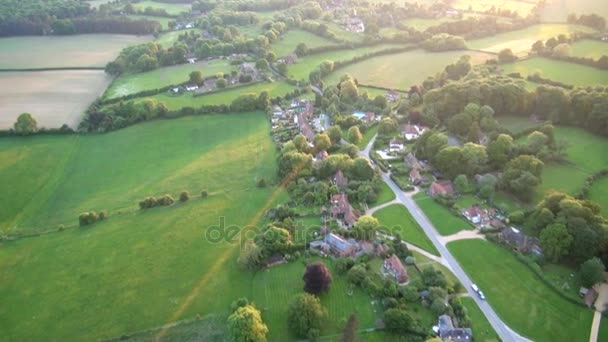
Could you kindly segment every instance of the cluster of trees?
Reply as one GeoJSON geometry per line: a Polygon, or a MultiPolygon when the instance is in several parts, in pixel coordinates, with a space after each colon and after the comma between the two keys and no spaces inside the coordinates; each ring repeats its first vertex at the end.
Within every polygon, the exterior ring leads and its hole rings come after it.
{"type": "Polygon", "coordinates": [[[570,56],[570,44],[583,37],[576,35],[569,37],[561,33],[559,36],[551,38],[544,42],[541,40],[536,41],[532,46],[532,51],[542,56],[566,61],[598,68],[603,69],[608,69],[608,55],[604,55],[596,60],[592,58],[588,57],[570,56]]]}
{"type": "Polygon", "coordinates": [[[79,215],[79,226],[81,227],[94,224],[95,223],[104,220],[107,216],[107,215],[104,211],[97,213],[94,211],[90,211],[92,212],[86,212],[79,215]]]}
{"type": "Polygon", "coordinates": [[[37,122],[30,113],[23,113],[18,116],[16,121],[13,126],[15,134],[23,136],[26,136],[34,133],[38,130],[37,126],[37,122]]]}
{"type": "Polygon", "coordinates": [[[575,24],[585,25],[593,28],[599,31],[602,31],[606,29],[606,19],[603,17],[596,14],[582,15],[578,18],[576,14],[569,14],[567,20],[568,23],[575,24]]]}
{"type": "Polygon", "coordinates": [[[481,17],[477,18],[469,18],[462,20],[444,22],[436,26],[430,27],[425,31],[432,34],[437,34],[444,33],[457,36],[461,36],[467,39],[476,39],[484,37],[493,36],[499,33],[509,31],[518,30],[535,23],[535,20],[525,19],[514,20],[507,22],[494,17],[481,17]]]}
{"type": "Polygon", "coordinates": [[[296,0],[248,0],[246,1],[238,1],[235,6],[237,11],[249,11],[258,12],[273,11],[284,10],[296,5],[300,2],[296,0]]]}
{"type": "Polygon", "coordinates": [[[288,328],[297,336],[301,338],[306,338],[312,341],[316,341],[320,335],[320,331],[323,322],[327,315],[327,311],[322,305],[319,298],[317,296],[307,293],[303,293],[295,296],[291,301],[288,308],[287,317],[288,328]]]}
{"type": "Polygon", "coordinates": [[[436,52],[455,50],[463,50],[467,48],[464,38],[448,34],[443,33],[441,34],[433,35],[432,37],[422,42],[421,45],[424,49],[429,51],[436,52]]]}
{"type": "Polygon", "coordinates": [[[165,194],[165,195],[158,197],[150,196],[139,202],[139,205],[140,209],[148,209],[153,208],[159,206],[168,206],[172,205],[175,201],[171,195],[165,194]]]}
{"type": "Polygon", "coordinates": [[[242,298],[232,303],[232,312],[227,320],[227,325],[230,341],[237,342],[267,342],[266,336],[269,330],[265,323],[263,321],[261,313],[256,307],[245,298],[242,298]]]}
{"type": "Polygon", "coordinates": [[[125,48],[115,60],[107,64],[105,70],[108,74],[115,75],[119,75],[125,72],[140,72],[152,70],[162,66],[169,66],[183,63],[186,61],[185,57],[189,50],[185,44],[179,43],[167,49],[156,43],[152,42],[125,48]]]}
{"type": "Polygon", "coordinates": [[[168,114],[168,109],[163,103],[153,99],[147,99],[137,102],[135,101],[121,102],[103,107],[96,103],[91,106],[87,111],[85,117],[81,122],[79,126],[79,130],[89,132],[103,132],[123,128],[136,123],[149,120],[160,117],[164,117],[168,114]]]}

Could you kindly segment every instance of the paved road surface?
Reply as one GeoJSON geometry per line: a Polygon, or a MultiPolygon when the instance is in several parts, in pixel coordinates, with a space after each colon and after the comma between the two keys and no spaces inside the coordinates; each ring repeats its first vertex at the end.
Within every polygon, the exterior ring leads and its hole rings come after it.
{"type": "MultiPolygon", "coordinates": [[[[481,300],[471,287],[472,281],[446,247],[441,243],[437,237],[439,235],[434,227],[412,198],[408,196],[392,181],[387,173],[382,173],[382,178],[395,194],[398,201],[406,207],[440,253],[443,258],[448,264],[456,276],[480,308],[503,342],[518,342],[522,341],[526,342],[531,340],[521,336],[509,328],[498,316],[488,302],[481,300]]],[[[364,150],[360,152],[360,155],[369,158],[369,153],[376,139],[375,135],[364,150]]]]}

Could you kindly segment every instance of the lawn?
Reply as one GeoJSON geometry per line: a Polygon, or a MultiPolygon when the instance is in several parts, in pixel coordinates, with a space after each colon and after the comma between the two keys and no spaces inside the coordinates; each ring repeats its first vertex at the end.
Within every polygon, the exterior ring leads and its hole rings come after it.
{"type": "Polygon", "coordinates": [[[589,199],[599,204],[605,217],[608,216],[608,177],[604,177],[594,182],[589,192],[589,199]]]}
{"type": "Polygon", "coordinates": [[[278,57],[286,56],[294,52],[298,44],[305,43],[309,49],[323,46],[335,45],[335,43],[322,37],[316,35],[302,30],[290,30],[277,41],[272,44],[272,50],[278,57]]]}
{"type": "Polygon", "coordinates": [[[583,186],[589,174],[573,165],[552,163],[545,163],[542,175],[542,183],[536,190],[535,198],[535,203],[541,200],[548,191],[555,190],[575,195],[583,186]]]}
{"type": "Polygon", "coordinates": [[[523,335],[536,341],[579,341],[588,340],[592,317],[592,311],[586,309],[573,304],[565,300],[545,284],[530,270],[506,249],[482,240],[462,240],[449,243],[448,248],[458,260],[468,274],[484,292],[488,301],[504,321],[512,328],[523,335]]]}
{"type": "Polygon", "coordinates": [[[161,45],[164,48],[169,48],[173,46],[175,42],[177,42],[180,35],[182,35],[186,33],[195,32],[200,33],[200,29],[184,29],[186,30],[171,31],[163,34],[158,37],[154,42],[161,45]]]}
{"type": "Polygon", "coordinates": [[[35,36],[0,38],[0,69],[49,68],[76,67],[95,67],[102,68],[116,57],[123,48],[132,45],[140,44],[151,40],[153,36],[142,36],[107,34],[88,34],[86,35],[52,36],[35,36]]]}
{"type": "Polygon", "coordinates": [[[170,15],[178,15],[185,12],[189,13],[191,9],[191,4],[184,4],[172,3],[149,1],[145,0],[137,3],[133,3],[134,7],[139,10],[143,10],[148,7],[151,7],[155,9],[163,9],[170,15]]]}
{"type": "Polygon", "coordinates": [[[326,83],[331,84],[337,83],[343,74],[349,74],[358,80],[359,84],[379,86],[395,89],[408,89],[413,85],[422,83],[427,77],[432,76],[441,71],[449,64],[457,61],[460,56],[467,54],[471,56],[473,64],[479,64],[492,57],[488,54],[469,51],[455,51],[436,53],[431,53],[420,50],[416,50],[395,54],[381,56],[350,65],[335,72],[325,79],[326,83]],[[416,68],[408,68],[408,72],[403,72],[403,68],[408,65],[411,66],[416,65],[416,68]],[[424,59],[424,63],[419,62],[424,59]]]}
{"type": "MultiPolygon", "coordinates": [[[[261,113],[195,117],[145,123],[109,134],[74,137],[36,137],[25,140],[4,138],[0,142],[3,151],[40,144],[44,147],[70,139],[76,145],[66,164],[43,170],[44,165],[29,154],[14,164],[38,174],[51,172],[56,175],[51,182],[43,184],[38,180],[27,181],[28,175],[7,172],[16,165],[2,168],[0,178],[10,181],[8,188],[3,187],[2,207],[12,208],[10,215],[18,221],[42,222],[46,227],[56,220],[74,222],[78,213],[87,208],[107,208],[110,212],[110,218],[93,226],[3,244],[0,249],[0,296],[4,302],[0,308],[3,336],[9,340],[96,340],[160,326],[167,323],[209,314],[227,315],[231,301],[244,296],[252,297],[253,275],[237,269],[235,260],[239,244],[215,243],[206,238],[206,232],[224,216],[228,225],[257,225],[267,209],[274,204],[277,195],[274,188],[259,189],[255,185],[259,176],[273,181],[276,171],[276,155],[265,116],[261,113]],[[137,201],[146,195],[169,193],[175,195],[182,190],[189,190],[193,197],[189,202],[143,211],[135,210],[137,201]],[[6,205],[26,191],[37,197],[24,202],[22,206],[6,205]],[[208,189],[210,195],[206,200],[197,195],[201,189],[208,189]]],[[[3,209],[3,226],[7,220],[3,209]]]]}
{"type": "Polygon", "coordinates": [[[595,135],[581,128],[569,127],[556,127],[555,134],[557,141],[565,141],[567,144],[566,153],[567,151],[567,159],[583,170],[588,173],[593,173],[608,167],[608,154],[605,149],[608,143],[608,138],[595,135]]]}
{"type": "Polygon", "coordinates": [[[600,326],[598,334],[598,341],[604,341],[608,340],[608,318],[603,317],[601,320],[600,326]]]}
{"type": "Polygon", "coordinates": [[[598,0],[561,0],[557,1],[547,1],[546,5],[542,7],[541,16],[542,21],[560,21],[565,22],[568,15],[574,13],[578,15],[595,13],[608,18],[608,6],[598,6],[598,0]]]}
{"type": "MultiPolygon", "coordinates": [[[[352,59],[353,57],[360,56],[373,52],[384,50],[391,48],[399,47],[399,45],[389,44],[378,45],[378,46],[353,49],[340,50],[327,52],[306,56],[300,59],[294,64],[289,66],[288,71],[290,77],[297,80],[305,79],[308,80],[309,74],[325,60],[338,61],[344,61],[352,59]]],[[[344,74],[343,69],[333,72],[340,76],[337,76],[338,80],[344,74]]]]}
{"type": "Polygon", "coordinates": [[[560,34],[569,34],[575,32],[592,32],[593,29],[583,26],[563,24],[538,24],[519,30],[502,33],[491,37],[468,41],[467,44],[470,48],[497,53],[503,49],[510,48],[516,55],[526,55],[531,49],[532,44],[538,40],[546,40],[552,37],[558,36],[560,34]]]}
{"type": "Polygon", "coordinates": [[[205,105],[209,105],[230,104],[234,99],[238,98],[241,94],[252,93],[258,94],[263,91],[267,91],[271,97],[283,96],[292,91],[295,87],[283,82],[275,82],[271,83],[261,83],[229,89],[201,96],[194,97],[192,93],[188,93],[179,95],[173,95],[168,93],[156,95],[151,97],[162,102],[171,110],[177,110],[184,107],[199,107],[205,105]]]}
{"type": "Polygon", "coordinates": [[[379,192],[377,200],[371,205],[374,206],[378,206],[394,200],[396,196],[392,190],[386,183],[382,182],[381,189],[381,191],[379,192]]]}
{"type": "Polygon", "coordinates": [[[409,242],[435,255],[439,255],[439,253],[426,235],[405,207],[399,204],[393,204],[376,212],[372,215],[377,218],[383,228],[381,229],[392,235],[396,233],[400,234],[401,238],[405,241],[409,242]]]}
{"type": "Polygon", "coordinates": [[[460,217],[455,215],[448,209],[435,201],[424,192],[420,192],[414,196],[415,201],[440,234],[443,235],[451,235],[457,233],[462,230],[472,230],[473,228],[470,224],[460,217]]]}
{"type": "Polygon", "coordinates": [[[11,128],[19,115],[24,112],[30,112],[38,123],[38,127],[57,128],[64,124],[68,124],[71,128],[76,128],[83,114],[90,104],[101,95],[111,81],[111,77],[105,74],[103,70],[69,70],[65,71],[13,72],[0,72],[0,113],[0,129],[11,128]]]}
{"type": "Polygon", "coordinates": [[[608,83],[608,70],[601,70],[596,68],[568,62],[555,60],[539,57],[531,58],[504,65],[503,68],[505,74],[517,72],[524,77],[538,72],[542,77],[567,84],[577,86],[588,86],[603,85],[608,83]]]}
{"type": "Polygon", "coordinates": [[[575,43],[571,45],[570,55],[574,56],[598,59],[605,55],[608,55],[608,43],[596,40],[583,40],[575,43]]]}
{"type": "Polygon", "coordinates": [[[110,98],[121,97],[140,92],[145,90],[161,88],[171,85],[176,85],[189,81],[189,74],[194,71],[201,71],[204,77],[214,76],[218,73],[228,73],[232,70],[229,61],[217,59],[219,60],[203,61],[192,64],[184,64],[156,69],[151,71],[140,73],[123,75],[115,79],[104,95],[105,98],[110,98]]]}
{"type": "Polygon", "coordinates": [[[485,316],[472,298],[466,297],[462,297],[461,301],[463,305],[467,310],[469,316],[472,322],[471,327],[475,341],[482,342],[496,342],[500,341],[500,339],[491,325],[485,316]]]}
{"type": "MultiPolygon", "coordinates": [[[[303,292],[303,285],[302,276],[305,270],[305,264],[299,260],[294,262],[273,267],[264,271],[256,273],[253,281],[252,300],[262,311],[263,319],[269,328],[270,332],[268,337],[269,341],[277,341],[296,340],[295,336],[291,335],[287,327],[287,312],[290,301],[296,295],[303,292]]],[[[341,332],[350,314],[356,313],[360,323],[360,329],[373,328],[377,317],[375,311],[380,309],[371,305],[371,297],[358,287],[352,288],[352,295],[347,294],[351,289],[345,276],[337,275],[332,261],[328,259],[321,260],[329,266],[333,274],[333,279],[329,293],[321,295],[321,302],[328,312],[328,316],[321,330],[321,335],[333,335],[341,332]]],[[[317,261],[321,259],[314,258],[310,261],[317,261]]]]}
{"type": "Polygon", "coordinates": [[[514,133],[518,133],[531,128],[537,127],[542,124],[531,120],[527,117],[505,116],[498,116],[495,118],[499,121],[500,126],[514,133]]]}
{"type": "Polygon", "coordinates": [[[267,150],[274,150],[266,133],[267,123],[262,113],[237,114],[186,118],[145,123],[126,129],[102,135],[41,137],[0,139],[0,165],[7,165],[0,169],[0,178],[7,181],[0,204],[4,209],[0,215],[0,225],[18,231],[29,232],[53,228],[60,224],[74,226],[80,213],[90,210],[107,210],[112,214],[136,209],[138,201],[149,195],[171,194],[175,197],[184,189],[196,194],[203,189],[229,197],[232,187],[236,184],[242,187],[242,191],[251,191],[257,177],[274,173],[274,162],[269,162],[273,154],[267,150]],[[228,178],[229,174],[240,174],[238,178],[228,178]],[[236,149],[234,144],[240,144],[242,150],[236,149]]]}

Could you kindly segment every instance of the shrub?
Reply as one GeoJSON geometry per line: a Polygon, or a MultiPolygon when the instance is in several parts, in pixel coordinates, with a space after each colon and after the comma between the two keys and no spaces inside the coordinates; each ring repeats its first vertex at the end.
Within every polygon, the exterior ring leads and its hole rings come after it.
{"type": "Polygon", "coordinates": [[[79,224],[82,228],[82,226],[90,225],[94,223],[99,220],[99,216],[94,212],[86,212],[79,215],[79,224]]]}
{"type": "Polygon", "coordinates": [[[179,198],[180,202],[185,202],[189,200],[190,196],[188,192],[187,191],[183,191],[183,193],[182,191],[179,198]]]}
{"type": "Polygon", "coordinates": [[[175,201],[171,195],[166,194],[158,200],[159,205],[167,206],[172,205],[175,201]]]}
{"type": "Polygon", "coordinates": [[[207,198],[208,196],[208,191],[204,190],[201,192],[201,197],[203,198],[207,198]]]}
{"type": "Polygon", "coordinates": [[[267,183],[265,179],[264,178],[260,178],[257,183],[257,187],[262,188],[263,188],[267,186],[267,183]]]}
{"type": "Polygon", "coordinates": [[[101,211],[98,215],[98,220],[101,221],[105,219],[107,217],[107,213],[105,211],[101,211]]]}

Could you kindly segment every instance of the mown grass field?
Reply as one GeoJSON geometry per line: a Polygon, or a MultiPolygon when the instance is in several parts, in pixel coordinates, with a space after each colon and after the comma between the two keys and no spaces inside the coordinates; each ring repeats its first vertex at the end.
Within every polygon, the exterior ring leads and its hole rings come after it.
{"type": "Polygon", "coordinates": [[[579,341],[588,340],[593,311],[573,304],[565,300],[537,278],[537,276],[505,249],[489,242],[478,240],[462,240],[449,243],[448,248],[458,260],[468,274],[484,292],[488,301],[507,324],[521,334],[536,341],[579,341]]]}
{"type": "Polygon", "coordinates": [[[390,234],[399,233],[402,239],[419,247],[435,255],[439,255],[439,253],[414,219],[405,207],[399,204],[393,204],[374,213],[373,216],[377,218],[385,231],[390,234]]]}
{"type": "Polygon", "coordinates": [[[473,299],[468,297],[463,297],[460,299],[463,305],[467,310],[469,316],[472,322],[471,327],[475,341],[486,342],[496,342],[500,341],[500,339],[493,328],[490,324],[485,316],[481,311],[473,299]]]}
{"type": "Polygon", "coordinates": [[[214,93],[196,97],[193,96],[193,92],[179,95],[165,94],[161,94],[150,97],[158,100],[165,104],[171,110],[177,110],[184,107],[199,107],[205,105],[212,105],[225,104],[229,105],[234,100],[243,94],[252,93],[258,94],[263,91],[267,91],[271,97],[282,96],[294,90],[294,87],[284,82],[276,82],[272,83],[259,83],[247,86],[238,87],[233,89],[228,89],[214,93]]]}
{"type": "Polygon", "coordinates": [[[152,40],[152,36],[117,35],[113,34],[89,34],[87,35],[53,36],[35,36],[0,38],[0,69],[49,68],[76,67],[103,67],[115,58],[124,47],[139,44],[152,40]]]}
{"type": "Polygon", "coordinates": [[[382,182],[382,187],[377,199],[373,204],[373,206],[378,206],[394,200],[396,197],[394,193],[386,183],[382,182]]]}
{"type": "Polygon", "coordinates": [[[308,48],[314,48],[322,46],[326,46],[335,45],[335,43],[322,37],[316,35],[302,30],[291,30],[283,35],[281,39],[272,44],[272,51],[279,57],[290,55],[294,52],[298,44],[302,43],[306,44],[308,48]]]}
{"type": "Polygon", "coordinates": [[[416,203],[435,227],[441,235],[451,235],[457,233],[462,230],[473,230],[472,226],[462,218],[454,215],[445,207],[436,202],[424,192],[420,192],[414,196],[416,203]]]}
{"type": "Polygon", "coordinates": [[[527,117],[505,116],[498,116],[495,118],[499,121],[500,126],[514,133],[518,133],[531,128],[536,127],[542,124],[542,123],[535,122],[531,120],[527,117]]]}
{"type": "Polygon", "coordinates": [[[0,113],[0,129],[11,128],[19,115],[24,112],[30,112],[38,123],[38,127],[58,128],[65,123],[76,129],[83,114],[90,104],[101,95],[111,81],[110,77],[101,70],[70,70],[64,71],[12,72],[0,72],[0,113]]]}
{"type": "Polygon", "coordinates": [[[565,22],[569,14],[574,13],[578,15],[595,13],[608,18],[608,6],[603,6],[596,0],[555,0],[553,1],[547,1],[547,4],[543,8],[541,12],[541,20],[546,21],[561,21],[565,22]]]}
{"type": "MultiPolygon", "coordinates": [[[[289,331],[287,325],[287,312],[290,301],[295,295],[303,292],[303,285],[302,276],[305,270],[305,265],[303,261],[296,261],[288,264],[279,265],[257,273],[254,278],[251,298],[261,310],[264,319],[270,330],[268,337],[269,341],[275,341],[298,340],[289,331]]],[[[373,328],[377,316],[374,310],[380,309],[371,304],[371,298],[361,289],[356,287],[352,288],[352,295],[347,294],[351,289],[345,276],[336,274],[332,260],[314,258],[309,261],[321,261],[330,267],[333,277],[331,287],[328,293],[321,295],[321,301],[328,313],[328,317],[324,322],[321,333],[322,336],[340,334],[350,314],[356,313],[360,323],[360,329],[373,328]]]]}
{"type": "Polygon", "coordinates": [[[1,244],[0,249],[0,295],[3,299],[0,314],[4,339],[13,340],[97,340],[155,327],[178,320],[211,314],[227,315],[233,299],[252,295],[253,275],[237,269],[238,244],[214,243],[205,238],[206,231],[225,216],[227,225],[255,225],[279,196],[274,188],[259,189],[255,186],[257,178],[264,177],[273,183],[276,170],[275,149],[269,134],[268,124],[262,112],[219,116],[194,117],[145,123],[109,134],[73,137],[37,137],[25,140],[4,138],[0,140],[2,151],[0,178],[11,182],[3,188],[2,207],[2,226],[9,220],[36,222],[45,227],[58,220],[74,223],[81,210],[105,207],[111,214],[107,220],[85,228],[68,229],[58,233],[1,244]],[[189,202],[144,211],[136,210],[138,200],[147,195],[168,193],[176,195],[182,190],[189,190],[192,196],[189,202]],[[209,189],[210,197],[202,200],[199,195],[201,189],[209,189]],[[47,180],[40,180],[45,173],[51,173],[47,180]],[[48,150],[33,154],[35,148],[48,150]],[[27,174],[18,173],[18,169],[29,170],[27,174]],[[73,149],[67,157],[63,149],[73,149]],[[9,204],[20,199],[21,205],[9,204]]]}
{"type": "Polygon", "coordinates": [[[163,34],[158,37],[154,42],[161,45],[162,47],[167,48],[171,47],[175,44],[174,43],[178,41],[178,37],[186,33],[193,32],[197,32],[198,34],[199,30],[197,29],[184,29],[186,30],[171,31],[163,34]]]}
{"type": "Polygon", "coordinates": [[[348,66],[337,71],[329,75],[326,79],[326,83],[333,84],[337,83],[342,75],[349,74],[358,80],[360,84],[371,85],[404,90],[415,84],[421,84],[427,77],[432,76],[441,71],[449,64],[457,61],[460,56],[469,54],[472,58],[472,64],[478,64],[493,57],[492,55],[468,51],[456,51],[436,53],[431,53],[420,50],[415,50],[396,54],[381,56],[348,66]],[[403,72],[404,65],[416,65],[416,68],[409,68],[407,72],[403,72]],[[420,63],[421,59],[426,62],[420,63]]]}
{"type": "MultiPolygon", "coordinates": [[[[323,62],[327,60],[334,61],[344,61],[352,59],[353,57],[360,56],[373,52],[384,50],[391,48],[399,47],[399,45],[388,44],[378,45],[378,46],[355,49],[341,50],[326,52],[312,55],[301,58],[294,64],[289,66],[288,71],[289,76],[294,79],[299,80],[303,79],[308,80],[309,74],[323,62]]],[[[333,72],[340,75],[344,75],[343,69],[333,72]]]]}
{"type": "Polygon", "coordinates": [[[188,13],[191,9],[191,4],[168,3],[151,1],[145,0],[146,1],[141,1],[137,3],[133,3],[134,7],[139,10],[145,10],[145,8],[150,7],[157,9],[164,9],[168,14],[173,15],[177,15],[184,12],[188,13]]]}
{"type": "Polygon", "coordinates": [[[189,74],[194,71],[200,71],[204,77],[214,76],[219,73],[228,73],[232,70],[229,62],[225,60],[213,60],[211,61],[203,61],[192,64],[184,64],[157,69],[143,73],[129,74],[121,76],[115,79],[104,95],[105,98],[110,98],[121,97],[140,92],[145,90],[161,88],[171,85],[176,85],[189,81],[189,74]]]}
{"type": "Polygon", "coordinates": [[[468,41],[466,45],[470,48],[497,53],[503,49],[510,48],[516,55],[525,55],[531,50],[531,46],[538,40],[546,40],[552,37],[556,37],[560,34],[569,34],[575,32],[593,32],[593,29],[585,26],[562,24],[538,24],[519,30],[499,34],[491,37],[475,40],[468,41]]]}
{"type": "Polygon", "coordinates": [[[538,57],[535,57],[505,65],[503,67],[505,74],[518,72],[524,77],[538,72],[542,77],[574,86],[591,86],[608,84],[608,70],[603,70],[578,64],[538,57]]]}
{"type": "Polygon", "coordinates": [[[608,215],[608,177],[604,177],[594,182],[590,190],[589,195],[589,199],[599,204],[602,208],[602,212],[605,216],[608,215]]]}
{"type": "Polygon", "coordinates": [[[608,55],[608,43],[600,41],[594,40],[583,40],[575,43],[571,45],[570,55],[589,58],[598,59],[605,55],[608,55]]]}

